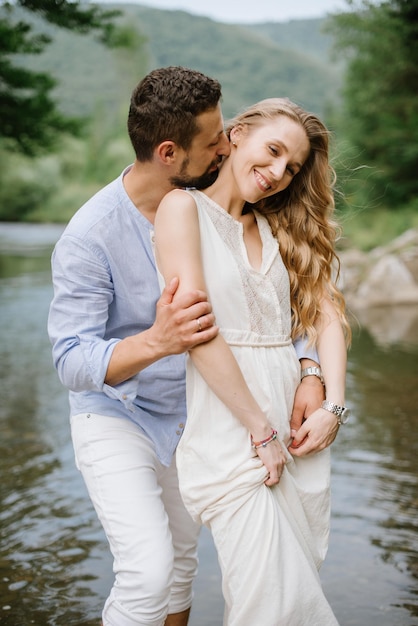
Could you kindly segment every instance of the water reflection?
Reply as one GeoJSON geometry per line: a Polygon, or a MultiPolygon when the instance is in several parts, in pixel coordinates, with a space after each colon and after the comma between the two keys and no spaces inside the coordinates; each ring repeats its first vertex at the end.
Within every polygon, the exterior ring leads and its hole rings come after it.
{"type": "MultiPolygon", "coordinates": [[[[0,622],[8,626],[47,625],[98,626],[101,607],[111,582],[111,562],[105,540],[75,467],[69,438],[67,398],[52,368],[50,350],[45,330],[48,307],[51,296],[48,238],[41,229],[31,229],[15,238],[16,252],[11,244],[0,257],[0,308],[1,330],[0,353],[0,467],[2,472],[0,521],[2,534],[0,622]]],[[[418,331],[414,320],[408,327],[407,336],[394,335],[401,313],[383,316],[383,324],[390,332],[384,332],[374,316],[369,326],[356,331],[349,362],[348,385],[348,402],[354,408],[352,422],[341,431],[333,448],[333,513],[329,555],[322,572],[324,587],[342,626],[411,626],[418,624],[418,559],[417,555],[418,491],[417,483],[418,445],[416,434],[418,398],[418,331]]],[[[196,597],[190,626],[219,626],[222,622],[222,603],[216,558],[209,534],[203,531],[200,544],[201,565],[196,587],[196,597]]],[[[5,243],[0,235],[0,248],[5,243]]]]}
{"type": "Polygon", "coordinates": [[[416,338],[414,352],[410,344],[403,342],[402,347],[394,345],[375,355],[381,361],[378,372],[374,368],[371,355],[373,348],[371,342],[364,341],[361,373],[358,377],[359,388],[363,398],[363,414],[367,417],[361,424],[361,436],[370,449],[379,450],[381,457],[377,473],[378,486],[370,501],[371,507],[380,509],[382,513],[378,526],[372,537],[373,544],[380,548],[382,561],[392,565],[401,573],[407,573],[411,575],[409,586],[412,596],[408,594],[399,598],[399,605],[411,611],[411,615],[418,617],[418,606],[416,599],[418,588],[417,532],[418,528],[418,495],[417,484],[418,450],[417,428],[418,418],[418,388],[416,338]]]}
{"type": "Polygon", "coordinates": [[[91,611],[92,624],[96,624],[105,588],[96,571],[90,573],[88,560],[103,559],[103,538],[93,515],[87,507],[81,482],[73,467],[72,451],[68,441],[66,396],[51,370],[51,360],[45,325],[51,293],[48,253],[42,257],[3,257],[2,269],[7,268],[0,283],[1,313],[0,375],[1,385],[0,423],[1,433],[0,454],[2,475],[0,516],[3,540],[1,562],[1,623],[17,626],[56,624],[89,624],[88,617],[91,611]]]}
{"type": "Polygon", "coordinates": [[[405,350],[413,349],[418,347],[418,307],[414,304],[408,305],[401,305],[394,307],[390,306],[386,307],[374,307],[357,311],[356,312],[357,323],[367,330],[377,344],[382,347],[389,347],[393,345],[401,346],[405,350]]]}
{"type": "Polygon", "coordinates": [[[407,625],[418,624],[418,596],[417,565],[418,490],[417,483],[418,453],[416,437],[418,393],[417,374],[418,351],[395,344],[381,348],[369,332],[364,330],[355,338],[350,357],[348,383],[350,403],[355,408],[353,421],[350,427],[341,432],[334,446],[334,488],[333,531],[331,537],[330,558],[326,566],[329,595],[341,599],[341,607],[338,615],[342,624],[368,624],[407,625]],[[347,595],[354,599],[358,608],[354,611],[347,601],[347,595]]]}

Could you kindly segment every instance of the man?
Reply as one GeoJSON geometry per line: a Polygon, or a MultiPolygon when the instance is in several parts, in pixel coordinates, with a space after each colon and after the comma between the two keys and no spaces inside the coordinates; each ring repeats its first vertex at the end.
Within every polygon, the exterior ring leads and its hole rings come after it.
{"type": "MultiPolygon", "coordinates": [[[[174,454],[186,420],[184,353],[192,347],[213,338],[219,332],[204,292],[189,293],[174,305],[172,299],[178,285],[175,279],[160,295],[153,253],[153,220],[162,197],[175,186],[206,187],[215,180],[222,157],[230,153],[220,108],[221,88],[218,82],[196,71],[178,67],[155,69],[139,83],[132,95],[127,127],[136,157],[134,164],[87,202],[72,219],[56,246],[52,259],[54,290],[49,319],[49,332],[53,347],[53,359],[62,383],[70,390],[71,429],[76,459],[109,542],[114,559],[115,582],[103,610],[103,626],[187,626],[192,597],[192,583],[197,565],[197,528],[185,510],[179,493],[174,454]]],[[[299,414],[307,413],[306,402],[301,400],[299,414]]]]}

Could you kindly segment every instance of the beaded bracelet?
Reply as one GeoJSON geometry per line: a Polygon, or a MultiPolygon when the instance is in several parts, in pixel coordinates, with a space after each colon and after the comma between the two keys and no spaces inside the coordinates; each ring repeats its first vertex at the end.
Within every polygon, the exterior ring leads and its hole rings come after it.
{"type": "Polygon", "coordinates": [[[263,440],[256,442],[254,442],[252,436],[251,437],[251,444],[253,449],[257,449],[261,447],[265,447],[271,442],[277,439],[277,430],[272,429],[271,435],[267,438],[263,440]]]}

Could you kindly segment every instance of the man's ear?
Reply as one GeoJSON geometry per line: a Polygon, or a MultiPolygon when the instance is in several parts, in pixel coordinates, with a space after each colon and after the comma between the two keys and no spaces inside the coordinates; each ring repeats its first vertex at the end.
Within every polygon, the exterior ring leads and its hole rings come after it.
{"type": "Polygon", "coordinates": [[[158,145],[156,149],[157,154],[161,161],[168,165],[171,165],[175,159],[177,155],[178,150],[178,146],[172,141],[167,140],[158,145]]]}

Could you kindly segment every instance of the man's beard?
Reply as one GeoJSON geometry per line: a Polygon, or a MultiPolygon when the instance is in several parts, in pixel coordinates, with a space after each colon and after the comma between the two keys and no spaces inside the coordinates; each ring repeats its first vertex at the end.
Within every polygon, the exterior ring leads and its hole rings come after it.
{"type": "Polygon", "coordinates": [[[218,177],[219,169],[212,170],[215,163],[211,164],[206,172],[199,176],[192,177],[182,172],[186,172],[190,161],[186,158],[183,163],[179,174],[170,178],[170,181],[173,186],[179,188],[189,188],[204,189],[212,185],[218,177]]]}

